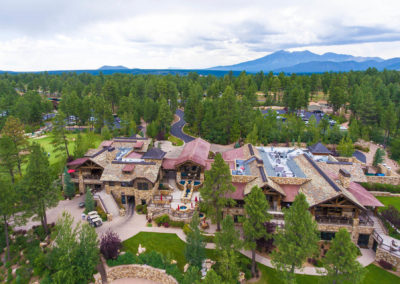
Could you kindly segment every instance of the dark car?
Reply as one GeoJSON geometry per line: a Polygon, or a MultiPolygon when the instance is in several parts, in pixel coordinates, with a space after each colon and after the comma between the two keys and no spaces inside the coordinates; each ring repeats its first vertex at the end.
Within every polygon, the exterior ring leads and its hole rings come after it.
{"type": "Polygon", "coordinates": [[[79,208],[84,208],[85,206],[85,202],[80,202],[79,204],[79,208]]]}

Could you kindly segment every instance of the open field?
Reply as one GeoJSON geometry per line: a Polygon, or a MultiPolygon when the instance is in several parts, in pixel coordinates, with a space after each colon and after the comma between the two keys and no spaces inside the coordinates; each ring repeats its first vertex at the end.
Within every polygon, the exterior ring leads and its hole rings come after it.
{"type": "Polygon", "coordinates": [[[396,197],[380,196],[375,197],[386,206],[386,207],[390,205],[394,206],[396,209],[400,211],[400,197],[396,197]]]}

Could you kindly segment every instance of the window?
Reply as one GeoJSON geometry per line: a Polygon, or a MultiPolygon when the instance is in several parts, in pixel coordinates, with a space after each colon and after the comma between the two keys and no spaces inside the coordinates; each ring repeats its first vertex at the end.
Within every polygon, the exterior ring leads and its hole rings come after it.
{"type": "Polygon", "coordinates": [[[335,232],[321,232],[321,240],[325,240],[329,241],[332,240],[335,236],[335,232]]]}
{"type": "Polygon", "coordinates": [[[109,182],[109,186],[115,186],[115,182],[111,181],[109,182]]]}
{"type": "Polygon", "coordinates": [[[146,204],[146,200],[144,199],[142,199],[141,202],[142,205],[145,205],[146,204]]]}
{"type": "Polygon", "coordinates": [[[144,182],[138,182],[137,185],[138,189],[141,190],[148,190],[148,183],[144,182]]]}
{"type": "Polygon", "coordinates": [[[133,181],[129,182],[121,182],[121,186],[124,187],[133,187],[133,181]]]}
{"type": "Polygon", "coordinates": [[[235,215],[233,216],[234,222],[235,223],[241,222],[240,221],[240,219],[244,216],[242,215],[235,215]]]}

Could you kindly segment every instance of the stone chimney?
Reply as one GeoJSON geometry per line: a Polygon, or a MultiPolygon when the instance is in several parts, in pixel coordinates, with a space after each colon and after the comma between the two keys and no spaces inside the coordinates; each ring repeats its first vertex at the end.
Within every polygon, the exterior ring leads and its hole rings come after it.
{"type": "Polygon", "coordinates": [[[344,169],[340,169],[339,172],[339,179],[343,187],[347,189],[348,188],[349,188],[351,178],[351,174],[346,170],[344,169]]]}

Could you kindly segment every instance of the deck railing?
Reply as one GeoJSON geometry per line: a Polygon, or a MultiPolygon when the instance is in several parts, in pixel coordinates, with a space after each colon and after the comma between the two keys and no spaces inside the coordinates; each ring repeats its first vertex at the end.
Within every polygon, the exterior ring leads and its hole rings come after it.
{"type": "Polygon", "coordinates": [[[314,217],[316,218],[314,219],[318,222],[316,223],[327,224],[331,224],[348,225],[353,225],[353,219],[345,217],[328,216],[318,215],[314,217]]]}

